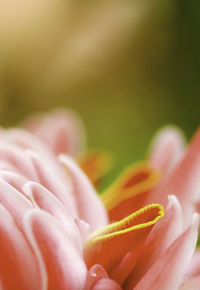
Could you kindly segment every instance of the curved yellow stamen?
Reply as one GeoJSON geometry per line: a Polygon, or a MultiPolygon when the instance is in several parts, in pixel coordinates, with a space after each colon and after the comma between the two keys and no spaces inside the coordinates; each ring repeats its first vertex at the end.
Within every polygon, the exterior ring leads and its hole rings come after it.
{"type": "Polygon", "coordinates": [[[127,217],[119,221],[112,224],[110,224],[93,232],[89,237],[90,241],[88,242],[95,242],[99,240],[106,239],[116,236],[122,235],[126,233],[130,232],[134,230],[140,229],[154,225],[160,218],[164,216],[164,209],[162,205],[158,204],[152,204],[146,206],[139,210],[133,213],[127,217]],[[139,224],[134,224],[138,217],[139,217],[153,209],[157,209],[158,211],[157,215],[153,219],[146,222],[143,222],[139,224]]]}
{"type": "Polygon", "coordinates": [[[120,262],[123,257],[129,252],[133,252],[132,259],[134,264],[147,236],[151,230],[153,226],[160,218],[164,216],[164,208],[159,204],[151,204],[133,213],[127,217],[119,221],[99,229],[94,232],[89,236],[87,241],[84,246],[84,255],[85,261],[89,269],[94,263],[100,264],[108,271],[113,270],[120,262]]]}

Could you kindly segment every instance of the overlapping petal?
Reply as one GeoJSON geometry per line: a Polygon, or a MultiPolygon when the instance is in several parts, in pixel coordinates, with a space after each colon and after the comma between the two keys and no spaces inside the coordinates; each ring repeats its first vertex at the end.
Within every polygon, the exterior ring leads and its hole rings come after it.
{"type": "Polygon", "coordinates": [[[17,190],[2,179],[0,179],[0,202],[10,213],[13,217],[17,225],[22,229],[22,224],[24,215],[26,211],[32,208],[32,204],[31,203],[21,192],[17,191],[17,190]]]}
{"type": "Polygon", "coordinates": [[[81,252],[82,250],[82,241],[80,232],[76,223],[69,211],[62,204],[53,194],[40,184],[33,182],[28,182],[30,183],[26,183],[23,189],[26,194],[27,197],[32,201],[33,205],[34,205],[39,208],[44,210],[59,220],[59,221],[63,226],[66,232],[71,238],[77,246],[77,247],[81,252]]]}
{"type": "Polygon", "coordinates": [[[132,289],[142,277],[160,256],[177,238],[181,234],[183,230],[183,221],[182,210],[179,202],[175,196],[170,196],[169,199],[168,204],[165,210],[165,214],[163,218],[158,221],[157,222],[150,233],[145,242],[143,249],[133,270],[130,274],[128,280],[127,280],[132,289]]]}
{"type": "Polygon", "coordinates": [[[1,255],[0,262],[0,282],[2,289],[11,290],[17,289],[24,290],[30,289],[31,290],[40,289],[44,289],[42,286],[44,278],[39,270],[36,258],[32,252],[23,235],[17,227],[11,215],[1,204],[0,206],[0,251],[1,255]]]}
{"type": "Polygon", "coordinates": [[[25,217],[26,232],[27,236],[32,244],[34,250],[39,251],[45,266],[48,276],[48,290],[82,289],[85,282],[87,272],[86,270],[86,266],[82,258],[80,253],[74,245],[73,241],[70,236],[66,233],[61,224],[56,221],[57,220],[47,213],[38,209],[28,211],[25,217]]]}
{"type": "Polygon", "coordinates": [[[95,230],[108,224],[108,219],[106,211],[98,195],[93,187],[90,182],[88,178],[84,173],[73,160],[73,159],[66,155],[61,155],[60,160],[65,167],[67,171],[70,175],[73,183],[73,192],[76,199],[78,212],[80,218],[84,220],[91,226],[91,230],[95,230]]]}
{"type": "Polygon", "coordinates": [[[200,131],[198,131],[194,137],[192,141],[187,150],[182,158],[170,173],[166,179],[149,194],[147,201],[147,203],[154,201],[162,204],[166,205],[168,195],[175,194],[179,199],[181,203],[183,210],[185,225],[188,225],[188,223],[191,219],[192,214],[196,208],[194,206],[199,198],[200,188],[200,182],[199,184],[200,176],[200,131]]]}
{"type": "Polygon", "coordinates": [[[30,150],[31,151],[26,151],[29,156],[34,168],[37,175],[37,180],[57,197],[70,212],[71,213],[73,217],[77,217],[76,204],[74,197],[71,192],[71,188],[69,183],[65,182],[64,184],[61,180],[59,175],[55,174],[51,167],[35,152],[30,150]]]}
{"type": "Polygon", "coordinates": [[[32,163],[28,155],[23,152],[25,151],[18,147],[14,144],[9,144],[1,142],[0,147],[0,160],[4,162],[4,167],[6,163],[9,166],[5,169],[10,169],[14,171],[23,175],[31,180],[36,181],[38,181],[36,173],[32,163]]]}
{"type": "MultiPolygon", "coordinates": [[[[135,287],[134,290],[140,290],[153,289],[158,290],[162,289],[165,290],[178,289],[182,281],[184,273],[194,252],[196,244],[198,232],[199,219],[198,215],[195,214],[192,219],[192,223],[186,231],[175,240],[172,244],[161,256],[153,265],[149,270],[142,278],[135,287]]],[[[126,285],[126,287],[130,287],[126,285]]]]}

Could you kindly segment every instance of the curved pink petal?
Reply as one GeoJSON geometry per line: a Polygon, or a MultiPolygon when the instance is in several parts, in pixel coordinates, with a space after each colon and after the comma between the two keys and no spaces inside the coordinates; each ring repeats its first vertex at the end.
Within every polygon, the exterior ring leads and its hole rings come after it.
{"type": "Polygon", "coordinates": [[[32,208],[32,204],[31,203],[23,194],[18,191],[13,187],[6,182],[4,180],[0,179],[0,202],[12,215],[14,217],[15,221],[20,228],[22,228],[22,223],[23,217],[26,211],[32,208]]]}
{"type": "Polygon", "coordinates": [[[184,138],[182,132],[178,129],[174,127],[166,127],[158,132],[158,133],[155,137],[151,145],[149,161],[153,168],[158,169],[164,174],[170,173],[169,172],[179,160],[183,153],[184,147],[184,138]]]}
{"type": "Polygon", "coordinates": [[[40,184],[33,182],[28,182],[30,183],[26,183],[24,187],[24,191],[28,197],[32,200],[33,204],[49,213],[59,220],[60,222],[63,226],[67,234],[72,238],[78,249],[82,249],[82,245],[81,243],[82,241],[80,233],[77,225],[69,212],[55,196],[44,187],[40,184]]]}
{"type": "Polygon", "coordinates": [[[200,276],[200,249],[197,249],[194,254],[192,258],[185,274],[186,279],[191,278],[189,277],[200,276]]]}
{"type": "MultiPolygon", "coordinates": [[[[152,266],[148,271],[142,278],[134,288],[134,290],[145,290],[149,289],[160,290],[160,289],[165,290],[178,289],[181,284],[185,270],[188,265],[196,246],[198,232],[199,218],[197,214],[194,214],[191,226],[180,236],[176,239],[172,245],[168,248],[152,266]]],[[[125,289],[129,289],[127,284],[127,288],[125,289]]]]}
{"type": "Polygon", "coordinates": [[[145,273],[159,257],[175,240],[183,231],[183,221],[182,212],[180,204],[175,196],[170,196],[169,199],[168,204],[166,208],[164,217],[157,222],[154,226],[146,240],[144,247],[132,272],[129,277],[128,282],[129,287],[133,288],[145,273]]]}
{"type": "Polygon", "coordinates": [[[11,162],[7,161],[0,160],[0,169],[3,170],[11,171],[16,172],[18,171],[16,167],[9,163],[11,162]]]}
{"type": "Polygon", "coordinates": [[[8,144],[4,143],[6,144],[1,143],[0,148],[0,160],[10,164],[13,167],[11,168],[15,168],[15,171],[25,176],[31,180],[36,181],[37,181],[37,179],[35,171],[30,159],[29,160],[29,156],[26,155],[23,150],[22,150],[13,144],[12,145],[8,144]]]}
{"type": "Polygon", "coordinates": [[[33,254],[24,237],[17,227],[12,217],[4,207],[0,204],[0,257],[0,278],[2,289],[11,290],[15,289],[26,290],[44,289],[41,283],[42,279],[37,265],[37,261],[33,254]]]}
{"type": "Polygon", "coordinates": [[[98,264],[96,264],[92,266],[89,270],[87,274],[87,276],[85,285],[84,290],[90,290],[95,283],[100,279],[105,278],[109,278],[108,275],[102,266],[98,264]]]}
{"type": "Polygon", "coordinates": [[[48,276],[48,290],[66,290],[83,289],[85,282],[87,271],[86,266],[81,256],[77,250],[70,236],[67,235],[63,227],[58,223],[56,219],[47,213],[38,209],[28,211],[25,218],[25,223],[27,236],[37,253],[39,252],[43,259],[48,276]],[[35,241],[35,244],[32,243],[35,241]]]}
{"type": "Polygon", "coordinates": [[[200,179],[200,129],[194,137],[186,152],[180,162],[175,167],[164,181],[156,189],[152,191],[148,198],[147,203],[153,202],[157,202],[166,205],[167,200],[167,196],[173,194],[177,196],[182,206],[184,217],[185,224],[187,225],[191,220],[192,213],[194,212],[194,203],[199,199],[200,185],[199,181],[200,179]]]}
{"type": "Polygon", "coordinates": [[[78,218],[79,219],[75,219],[75,221],[79,230],[80,234],[82,238],[83,244],[87,239],[87,238],[91,231],[90,230],[90,225],[86,222],[78,218]]]}
{"type": "Polygon", "coordinates": [[[122,290],[121,286],[116,282],[113,280],[106,278],[108,279],[104,278],[101,278],[103,279],[100,279],[95,283],[91,289],[92,290],[106,290],[104,289],[109,290],[122,290]]]}
{"type": "Polygon", "coordinates": [[[60,165],[58,162],[56,157],[50,149],[47,143],[46,145],[42,140],[38,138],[34,135],[29,132],[22,129],[9,129],[11,130],[6,130],[4,134],[4,141],[8,142],[12,144],[15,144],[24,150],[29,149],[35,151],[43,156],[47,161],[51,166],[53,168],[64,178],[66,179],[66,177],[61,169],[60,165]]]}
{"type": "Polygon", "coordinates": [[[40,138],[45,141],[54,153],[58,155],[58,154],[65,153],[71,155],[75,155],[80,152],[84,148],[85,142],[85,133],[83,124],[79,117],[73,112],[69,110],[58,109],[53,111],[48,115],[39,115],[31,117],[26,124],[26,128],[35,134],[40,138]]]}
{"type": "Polygon", "coordinates": [[[71,192],[71,188],[67,182],[63,184],[63,180],[60,177],[58,173],[49,166],[48,165],[37,153],[30,150],[26,152],[29,155],[33,165],[37,174],[37,178],[41,184],[45,187],[56,196],[57,199],[68,209],[70,213],[73,217],[77,217],[76,207],[74,197],[71,192]]]}
{"type": "Polygon", "coordinates": [[[19,191],[23,193],[22,190],[23,186],[28,180],[27,178],[18,173],[11,171],[4,170],[0,170],[0,178],[2,179],[8,183],[13,187],[19,191]]]}
{"type": "Polygon", "coordinates": [[[108,219],[106,211],[98,195],[90,182],[88,178],[85,174],[73,160],[73,159],[66,155],[61,155],[60,160],[65,167],[68,171],[71,177],[74,187],[74,194],[76,198],[78,211],[80,218],[84,220],[91,226],[91,230],[95,230],[108,224],[108,219]]]}

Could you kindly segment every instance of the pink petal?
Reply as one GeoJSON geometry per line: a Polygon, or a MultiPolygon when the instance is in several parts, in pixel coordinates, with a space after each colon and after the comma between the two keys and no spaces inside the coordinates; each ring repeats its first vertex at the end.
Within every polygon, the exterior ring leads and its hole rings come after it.
{"type": "Polygon", "coordinates": [[[160,186],[153,190],[149,196],[147,203],[152,202],[157,202],[165,205],[167,201],[167,195],[173,194],[177,196],[181,204],[183,209],[184,219],[186,226],[190,222],[192,214],[194,210],[193,204],[199,199],[200,185],[199,181],[200,179],[200,129],[196,134],[191,143],[188,149],[184,155],[182,159],[160,186]]]}
{"type": "Polygon", "coordinates": [[[18,191],[13,187],[6,182],[4,180],[0,179],[0,203],[11,213],[15,220],[15,221],[20,228],[22,228],[22,220],[24,215],[26,211],[33,207],[31,203],[23,194],[18,191]]]}
{"type": "Polygon", "coordinates": [[[182,281],[185,270],[188,265],[196,246],[198,231],[199,218],[197,214],[194,214],[191,226],[180,236],[175,241],[161,256],[153,265],[149,270],[142,278],[134,288],[134,290],[144,290],[148,289],[161,290],[159,289],[166,290],[178,289],[182,281]]]}
{"type": "Polygon", "coordinates": [[[42,277],[41,276],[37,265],[37,261],[27,243],[23,235],[18,229],[13,221],[12,217],[4,207],[0,204],[0,237],[1,235],[0,244],[0,277],[1,285],[2,289],[11,290],[16,289],[25,290],[46,289],[42,286],[41,281],[42,277]]]}
{"type": "Polygon", "coordinates": [[[116,282],[115,281],[110,279],[102,278],[103,279],[99,279],[94,285],[91,289],[92,290],[106,290],[104,289],[109,290],[122,290],[121,286],[116,282]]]}
{"type": "Polygon", "coordinates": [[[166,208],[164,217],[157,222],[154,226],[146,240],[145,244],[140,256],[139,255],[138,261],[129,277],[128,282],[129,287],[133,288],[141,278],[159,257],[175,240],[182,232],[183,228],[183,224],[182,211],[179,202],[175,196],[169,196],[168,206],[166,208]]]}
{"type": "Polygon", "coordinates": [[[74,194],[76,198],[78,211],[80,218],[84,220],[91,226],[91,230],[95,230],[108,224],[108,219],[106,211],[98,195],[95,191],[88,178],[82,170],[78,166],[69,156],[65,155],[61,155],[60,160],[67,169],[68,170],[74,185],[74,194]]]}
{"type": "Polygon", "coordinates": [[[186,277],[186,279],[192,277],[196,276],[200,276],[200,249],[197,249],[194,254],[187,269],[187,271],[185,275],[186,277]]]}
{"type": "Polygon", "coordinates": [[[26,150],[27,149],[31,149],[37,152],[47,155],[51,154],[49,149],[43,141],[42,141],[34,135],[29,132],[22,129],[16,128],[14,129],[5,130],[4,135],[4,142],[8,142],[8,143],[17,145],[18,146],[22,149],[26,150]]]}
{"type": "Polygon", "coordinates": [[[134,254],[138,252],[138,248],[135,249],[134,246],[132,252],[127,252],[129,253],[125,254],[120,264],[116,267],[113,270],[110,274],[110,278],[111,278],[117,282],[121,285],[127,280],[127,276],[128,278],[130,274],[132,278],[132,270],[133,270],[137,260],[138,256],[134,254]]]}
{"type": "Polygon", "coordinates": [[[4,141],[6,141],[10,143],[13,143],[17,145],[24,150],[29,149],[35,151],[43,156],[48,163],[53,168],[64,178],[66,179],[66,177],[61,169],[56,157],[53,153],[49,148],[48,144],[46,144],[41,140],[32,134],[24,130],[20,129],[9,129],[11,130],[6,130],[4,134],[4,141]]]}
{"type": "Polygon", "coordinates": [[[182,155],[184,148],[184,138],[182,132],[178,129],[174,127],[167,127],[159,131],[159,132],[154,139],[151,146],[150,158],[149,162],[155,169],[159,169],[163,174],[167,174],[174,166],[180,158],[182,155]]]}
{"type": "Polygon", "coordinates": [[[79,230],[80,234],[82,238],[83,244],[87,239],[87,238],[91,231],[90,229],[90,225],[86,222],[78,218],[79,219],[75,219],[76,224],[79,230]]]}
{"type": "Polygon", "coordinates": [[[43,140],[44,140],[55,154],[66,153],[70,155],[75,155],[83,149],[85,141],[85,135],[84,128],[82,122],[78,116],[73,112],[69,110],[57,109],[52,112],[51,114],[47,115],[34,116],[27,121],[26,127],[43,140]]]}
{"type": "Polygon", "coordinates": [[[2,170],[15,171],[13,172],[18,171],[16,167],[10,164],[9,161],[4,161],[0,160],[0,169],[2,170]]]}
{"type": "Polygon", "coordinates": [[[1,143],[0,148],[0,160],[9,163],[13,167],[11,168],[15,168],[16,172],[17,172],[25,176],[31,180],[36,181],[38,181],[37,180],[33,165],[32,165],[31,161],[27,155],[23,153],[25,152],[14,145],[4,144],[1,143]]]}
{"type": "Polygon", "coordinates": [[[48,276],[48,290],[66,290],[83,289],[85,282],[87,270],[84,262],[81,256],[77,250],[70,236],[67,235],[63,227],[59,224],[55,218],[51,216],[47,213],[38,209],[29,211],[26,215],[25,219],[26,231],[27,235],[33,247],[38,256],[38,251],[43,259],[48,276]]]}
{"type": "Polygon", "coordinates": [[[26,178],[20,174],[10,171],[4,170],[0,170],[0,178],[7,182],[8,183],[13,187],[22,193],[22,188],[24,184],[28,181],[27,178],[26,178]]]}
{"type": "Polygon", "coordinates": [[[108,275],[102,266],[98,264],[96,264],[92,266],[89,270],[87,274],[87,276],[85,285],[84,290],[90,290],[95,283],[100,279],[105,278],[109,278],[108,275]]]}
{"type": "Polygon", "coordinates": [[[82,241],[80,233],[76,224],[74,220],[69,212],[55,196],[44,187],[41,185],[37,183],[33,182],[28,182],[30,183],[26,183],[24,187],[24,191],[28,197],[32,200],[33,204],[49,213],[59,220],[60,222],[63,226],[67,234],[72,238],[78,249],[82,249],[82,241]]]}
{"type": "Polygon", "coordinates": [[[63,183],[63,181],[54,169],[53,171],[44,160],[36,153],[32,151],[27,151],[28,156],[29,155],[33,165],[37,174],[37,177],[40,183],[56,196],[57,199],[68,209],[70,213],[73,217],[77,217],[76,207],[74,197],[71,192],[71,189],[68,183],[63,183]]]}

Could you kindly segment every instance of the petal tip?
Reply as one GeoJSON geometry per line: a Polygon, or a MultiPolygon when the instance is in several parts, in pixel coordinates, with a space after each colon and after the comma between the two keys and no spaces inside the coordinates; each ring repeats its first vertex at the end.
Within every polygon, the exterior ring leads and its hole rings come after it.
{"type": "Polygon", "coordinates": [[[198,228],[199,226],[200,218],[198,213],[196,212],[195,212],[192,217],[192,223],[191,224],[194,229],[198,228]]]}

